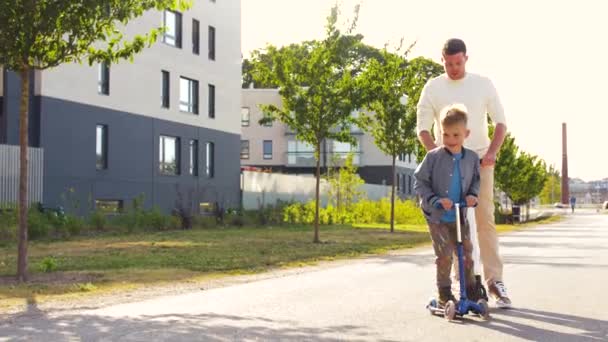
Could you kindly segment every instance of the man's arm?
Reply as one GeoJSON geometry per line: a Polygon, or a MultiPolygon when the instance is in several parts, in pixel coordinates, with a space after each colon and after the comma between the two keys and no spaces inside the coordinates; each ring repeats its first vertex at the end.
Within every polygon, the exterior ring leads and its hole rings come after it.
{"type": "Polygon", "coordinates": [[[429,80],[423,89],[417,106],[417,135],[420,141],[427,151],[427,152],[437,147],[433,138],[430,133],[435,117],[435,111],[432,104],[429,92],[430,92],[429,80]]]}
{"type": "Polygon", "coordinates": [[[506,119],[504,113],[504,109],[497,91],[492,82],[488,79],[490,91],[487,107],[489,115],[495,125],[495,131],[488,150],[486,154],[482,159],[481,167],[492,166],[495,164],[497,155],[504,141],[507,132],[506,119]]]}
{"type": "Polygon", "coordinates": [[[498,123],[495,128],[494,135],[491,141],[490,146],[488,150],[482,159],[481,167],[494,166],[495,164],[498,152],[504,141],[506,134],[507,129],[505,123],[498,123]]]}

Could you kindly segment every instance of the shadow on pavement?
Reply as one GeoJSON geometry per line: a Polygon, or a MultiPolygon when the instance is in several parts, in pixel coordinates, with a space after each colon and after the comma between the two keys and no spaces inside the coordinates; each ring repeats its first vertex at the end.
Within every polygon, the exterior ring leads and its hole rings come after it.
{"type": "Polygon", "coordinates": [[[28,311],[0,322],[0,340],[19,341],[62,341],[73,340],[96,341],[100,340],[121,341],[224,341],[252,340],[259,341],[275,340],[336,341],[342,339],[341,335],[347,335],[349,341],[376,340],[386,342],[374,333],[368,332],[366,328],[352,325],[343,325],[318,328],[300,326],[295,322],[287,320],[274,320],[265,318],[230,315],[208,314],[188,314],[148,315],[133,317],[112,317],[82,314],[70,314],[53,317],[38,309],[35,300],[28,302],[28,311]],[[360,338],[352,338],[353,335],[360,338]]]}
{"type": "Polygon", "coordinates": [[[489,324],[470,321],[474,324],[512,336],[531,341],[608,341],[608,321],[565,314],[542,311],[522,308],[522,309],[501,310],[492,312],[492,317],[489,324]],[[580,332],[567,333],[533,326],[538,324],[538,322],[579,330],[580,332]],[[529,320],[530,324],[523,323],[522,320],[529,320]]]}

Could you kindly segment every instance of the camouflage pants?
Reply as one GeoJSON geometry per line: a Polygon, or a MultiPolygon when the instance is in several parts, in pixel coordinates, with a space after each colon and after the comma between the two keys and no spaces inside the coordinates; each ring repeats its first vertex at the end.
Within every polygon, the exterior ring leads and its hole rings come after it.
{"type": "MultiPolygon", "coordinates": [[[[429,231],[432,239],[436,260],[436,276],[437,284],[438,288],[451,286],[451,280],[450,275],[453,259],[456,254],[457,238],[456,223],[445,223],[429,223],[429,231]]],[[[469,227],[467,223],[462,226],[462,235],[464,255],[465,276],[468,284],[473,284],[475,280],[473,270],[472,250],[473,248],[470,240],[469,227]]]]}

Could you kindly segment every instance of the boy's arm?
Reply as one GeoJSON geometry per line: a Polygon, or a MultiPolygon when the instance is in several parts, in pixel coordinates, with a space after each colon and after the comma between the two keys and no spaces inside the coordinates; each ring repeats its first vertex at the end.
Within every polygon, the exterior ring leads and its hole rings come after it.
{"type": "Polygon", "coordinates": [[[415,180],[414,185],[414,189],[418,195],[422,198],[422,200],[434,206],[438,204],[440,199],[433,191],[431,183],[431,177],[433,165],[433,156],[427,153],[425,157],[414,172],[414,176],[415,180]]]}

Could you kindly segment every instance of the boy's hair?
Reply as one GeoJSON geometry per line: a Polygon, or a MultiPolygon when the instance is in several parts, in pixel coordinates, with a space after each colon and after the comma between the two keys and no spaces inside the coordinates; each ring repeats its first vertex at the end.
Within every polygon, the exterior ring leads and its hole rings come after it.
{"type": "Polygon", "coordinates": [[[461,52],[465,55],[466,55],[467,49],[466,50],[466,45],[463,40],[456,38],[451,38],[446,41],[443,47],[442,52],[443,55],[451,56],[461,52]]]}
{"type": "Polygon", "coordinates": [[[467,116],[466,109],[461,106],[457,105],[452,105],[445,108],[442,117],[441,122],[442,126],[448,127],[456,124],[463,123],[466,128],[467,122],[467,116]]]}

